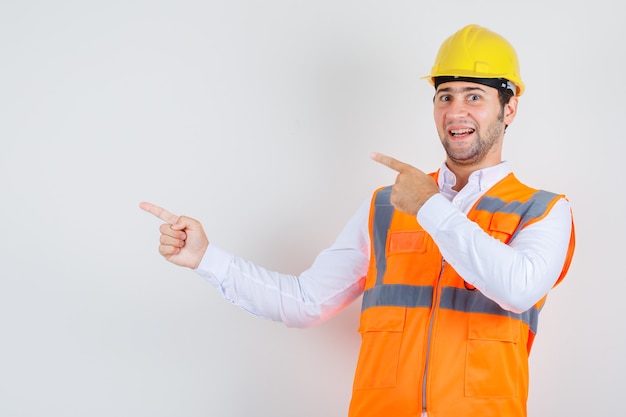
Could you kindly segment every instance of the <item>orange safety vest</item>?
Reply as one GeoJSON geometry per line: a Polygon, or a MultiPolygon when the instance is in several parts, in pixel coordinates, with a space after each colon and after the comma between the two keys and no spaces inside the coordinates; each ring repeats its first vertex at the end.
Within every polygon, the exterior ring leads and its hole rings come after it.
{"type": "MultiPolygon", "coordinates": [[[[528,388],[528,357],[537,328],[538,316],[545,300],[545,296],[528,311],[518,314],[505,310],[464,281],[444,259],[432,238],[418,223],[414,217],[395,210],[390,203],[391,186],[379,189],[373,196],[369,224],[372,245],[370,265],[365,286],[360,323],[362,343],[356,371],[349,417],[420,417],[424,411],[430,417],[525,417],[528,388]]],[[[510,243],[521,229],[542,219],[562,196],[526,187],[511,173],[489,190],[468,213],[468,217],[489,234],[505,243],[510,243]]],[[[575,245],[573,224],[567,257],[557,283],[562,280],[569,267],[575,245]]]]}

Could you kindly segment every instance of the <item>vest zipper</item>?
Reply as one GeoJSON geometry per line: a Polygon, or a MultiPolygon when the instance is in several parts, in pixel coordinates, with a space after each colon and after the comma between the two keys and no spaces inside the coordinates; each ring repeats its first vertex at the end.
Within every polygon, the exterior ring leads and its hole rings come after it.
{"type": "Polygon", "coordinates": [[[427,348],[425,358],[425,363],[423,376],[422,399],[422,413],[421,417],[427,417],[428,413],[427,412],[426,393],[427,387],[427,379],[431,349],[433,326],[436,313],[438,309],[440,293],[441,280],[446,262],[442,257],[440,274],[437,279],[436,285],[434,288],[433,302],[432,309],[429,321],[427,336],[427,348]]]}

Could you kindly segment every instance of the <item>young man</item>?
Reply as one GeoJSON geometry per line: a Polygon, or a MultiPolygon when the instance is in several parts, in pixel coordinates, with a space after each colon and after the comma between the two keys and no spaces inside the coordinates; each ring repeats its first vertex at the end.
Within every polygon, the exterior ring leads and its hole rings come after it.
{"type": "Polygon", "coordinates": [[[254,314],[302,327],[325,320],[363,294],[360,329],[362,344],[355,376],[349,415],[353,417],[391,417],[525,416],[528,387],[528,356],[536,333],[538,314],[550,289],[564,279],[574,251],[574,227],[569,203],[564,196],[527,187],[518,181],[501,157],[505,128],[513,122],[524,87],[513,47],[500,35],[476,25],[468,25],[449,37],[441,46],[429,78],[435,89],[434,120],[447,157],[438,172],[429,174],[385,155],[373,154],[371,158],[398,172],[395,185],[376,190],[370,203],[362,206],[342,231],[333,245],[318,256],[312,266],[298,277],[268,271],[225,252],[209,242],[198,220],[177,216],[147,202],[140,207],[167,222],[161,226],[160,253],[171,262],[195,269],[232,301],[254,314]]]}

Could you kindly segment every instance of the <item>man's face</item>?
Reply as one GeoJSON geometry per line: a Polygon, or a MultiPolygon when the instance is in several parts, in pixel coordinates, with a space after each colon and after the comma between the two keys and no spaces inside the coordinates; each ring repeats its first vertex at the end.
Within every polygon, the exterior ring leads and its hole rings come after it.
{"type": "Polygon", "coordinates": [[[503,109],[500,104],[498,92],[495,88],[475,83],[460,81],[455,81],[439,85],[434,98],[434,114],[435,122],[440,138],[448,157],[448,162],[460,166],[473,166],[484,167],[494,165],[501,162],[502,141],[505,125],[512,122],[516,111],[517,101],[515,97],[503,109]]]}

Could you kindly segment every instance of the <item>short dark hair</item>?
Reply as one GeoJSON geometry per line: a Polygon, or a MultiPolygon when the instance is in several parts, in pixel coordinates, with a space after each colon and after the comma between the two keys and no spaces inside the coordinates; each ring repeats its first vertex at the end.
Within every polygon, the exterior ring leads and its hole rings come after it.
{"type": "MultiPolygon", "coordinates": [[[[500,117],[502,117],[504,113],[504,108],[505,106],[510,100],[514,95],[513,91],[509,89],[498,89],[498,93],[500,104],[501,109],[500,110],[500,117]]],[[[504,131],[508,128],[508,124],[505,124],[504,131]]]]}
{"type": "Polygon", "coordinates": [[[509,89],[498,89],[498,93],[500,102],[502,109],[507,104],[514,95],[513,91],[509,89]]]}

